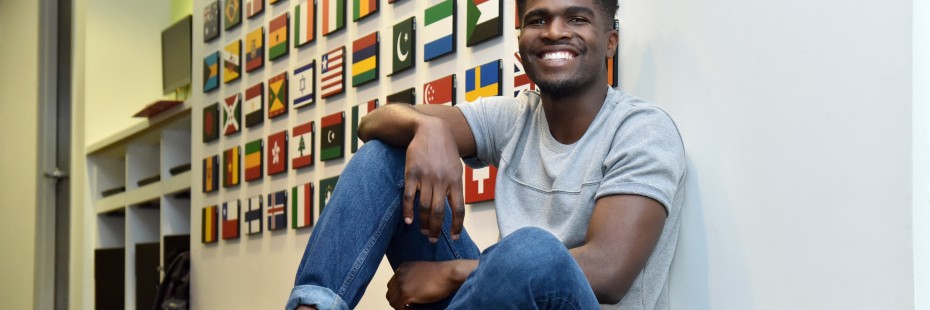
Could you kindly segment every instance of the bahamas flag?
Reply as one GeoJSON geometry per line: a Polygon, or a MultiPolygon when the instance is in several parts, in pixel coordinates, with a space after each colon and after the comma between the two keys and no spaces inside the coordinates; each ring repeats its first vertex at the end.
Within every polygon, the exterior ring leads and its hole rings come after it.
{"type": "Polygon", "coordinates": [[[374,32],[359,39],[353,42],[352,86],[358,86],[368,82],[378,79],[378,61],[379,37],[378,32],[374,32]]]}
{"type": "Polygon", "coordinates": [[[497,96],[501,95],[500,81],[501,79],[501,60],[496,60],[468,70],[466,72],[466,86],[465,101],[471,102],[483,97],[497,96]]]}
{"type": "Polygon", "coordinates": [[[203,77],[203,91],[206,92],[214,90],[218,88],[219,84],[219,52],[215,52],[204,58],[203,77]]]}
{"type": "Polygon", "coordinates": [[[425,30],[424,34],[426,43],[424,47],[424,60],[428,61],[441,56],[455,52],[455,0],[445,0],[425,10],[425,30]]]}
{"type": "Polygon", "coordinates": [[[273,60],[288,54],[289,47],[288,42],[289,32],[288,34],[289,15],[286,11],[285,13],[273,19],[269,25],[269,60],[273,60]]]}

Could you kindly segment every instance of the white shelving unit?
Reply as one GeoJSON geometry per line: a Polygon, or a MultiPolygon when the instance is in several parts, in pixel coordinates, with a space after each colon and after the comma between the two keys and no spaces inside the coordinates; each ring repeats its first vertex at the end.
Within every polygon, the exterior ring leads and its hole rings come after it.
{"type": "MultiPolygon", "coordinates": [[[[170,169],[191,164],[191,102],[187,102],[86,148],[86,160],[90,203],[96,214],[94,250],[111,250],[110,254],[122,252],[124,258],[122,291],[96,291],[95,295],[110,300],[123,300],[123,306],[115,308],[136,309],[137,303],[144,304],[155,293],[147,287],[142,288],[142,293],[137,293],[137,272],[142,272],[147,278],[139,277],[140,281],[152,280],[154,286],[162,275],[153,276],[154,269],[137,270],[136,248],[142,246],[152,251],[154,244],[158,244],[158,266],[169,264],[163,259],[169,250],[165,245],[165,237],[188,236],[177,240],[189,240],[191,223],[190,198],[192,175],[190,169],[173,175],[170,169]],[[103,192],[123,187],[123,191],[104,196],[103,192]],[[147,179],[149,183],[140,185],[140,181],[147,179]]],[[[118,265],[109,270],[96,270],[95,274],[105,273],[119,274],[118,265]]],[[[96,304],[96,309],[106,308],[113,305],[96,304]]],[[[95,290],[102,284],[95,282],[95,290]]],[[[185,247],[189,249],[191,245],[186,241],[185,247]]],[[[106,280],[111,284],[120,282],[106,280]]]]}

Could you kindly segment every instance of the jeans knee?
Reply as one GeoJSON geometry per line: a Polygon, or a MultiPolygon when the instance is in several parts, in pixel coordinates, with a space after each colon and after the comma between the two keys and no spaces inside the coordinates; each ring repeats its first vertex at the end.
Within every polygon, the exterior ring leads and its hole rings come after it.
{"type": "Polygon", "coordinates": [[[379,140],[370,140],[361,147],[359,149],[347,165],[343,174],[354,172],[358,172],[363,177],[370,177],[375,175],[379,172],[392,179],[400,179],[402,185],[403,174],[406,158],[406,153],[404,149],[393,147],[379,140]]]}
{"type": "Polygon", "coordinates": [[[564,270],[570,270],[576,266],[574,259],[563,244],[552,234],[542,229],[534,227],[529,227],[516,230],[501,241],[495,250],[506,266],[505,268],[515,268],[517,272],[526,275],[532,275],[537,274],[544,277],[551,277],[564,270]]]}

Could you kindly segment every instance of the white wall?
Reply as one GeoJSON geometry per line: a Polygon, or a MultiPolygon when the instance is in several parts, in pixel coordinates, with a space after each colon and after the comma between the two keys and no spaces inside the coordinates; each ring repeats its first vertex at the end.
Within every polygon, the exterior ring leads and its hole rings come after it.
{"type": "Polygon", "coordinates": [[[913,132],[913,154],[912,158],[913,166],[913,226],[914,232],[913,245],[914,249],[915,308],[919,310],[926,310],[930,309],[930,275],[930,86],[930,39],[930,1],[922,0],[915,0],[913,11],[913,79],[912,84],[913,94],[913,112],[912,116],[913,132]]]}
{"type": "Polygon", "coordinates": [[[35,1],[0,1],[0,42],[5,42],[0,50],[0,102],[0,134],[0,166],[0,196],[5,200],[0,206],[0,218],[4,221],[0,228],[0,297],[4,307],[11,309],[32,309],[34,305],[36,230],[38,130],[38,49],[39,3],[35,1]]]}
{"type": "Polygon", "coordinates": [[[677,309],[906,309],[914,307],[913,263],[911,219],[912,207],[911,1],[808,1],[713,0],[703,1],[659,0],[655,1],[621,1],[621,80],[626,90],[659,103],[676,119],[685,142],[690,167],[679,248],[672,269],[672,306],[677,309]]]}

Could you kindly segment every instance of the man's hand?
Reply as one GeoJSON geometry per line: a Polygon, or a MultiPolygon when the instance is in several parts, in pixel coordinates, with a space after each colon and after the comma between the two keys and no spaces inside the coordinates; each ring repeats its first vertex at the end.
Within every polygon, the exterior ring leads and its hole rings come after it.
{"type": "Polygon", "coordinates": [[[400,265],[388,283],[388,291],[386,296],[391,306],[395,309],[408,309],[409,304],[422,304],[436,302],[448,297],[459,288],[471,272],[477,267],[478,261],[474,260],[456,260],[440,262],[410,262],[400,265]]]}
{"type": "Polygon", "coordinates": [[[420,195],[419,202],[420,206],[419,215],[421,232],[428,236],[430,242],[437,243],[443,223],[446,199],[448,199],[453,215],[451,232],[453,240],[457,240],[461,232],[465,213],[463,195],[462,166],[455,140],[450,130],[444,122],[437,118],[426,116],[426,120],[417,127],[415,134],[408,146],[407,151],[405,170],[405,188],[403,196],[403,215],[406,223],[411,225],[414,214],[414,201],[418,190],[420,195]]]}

